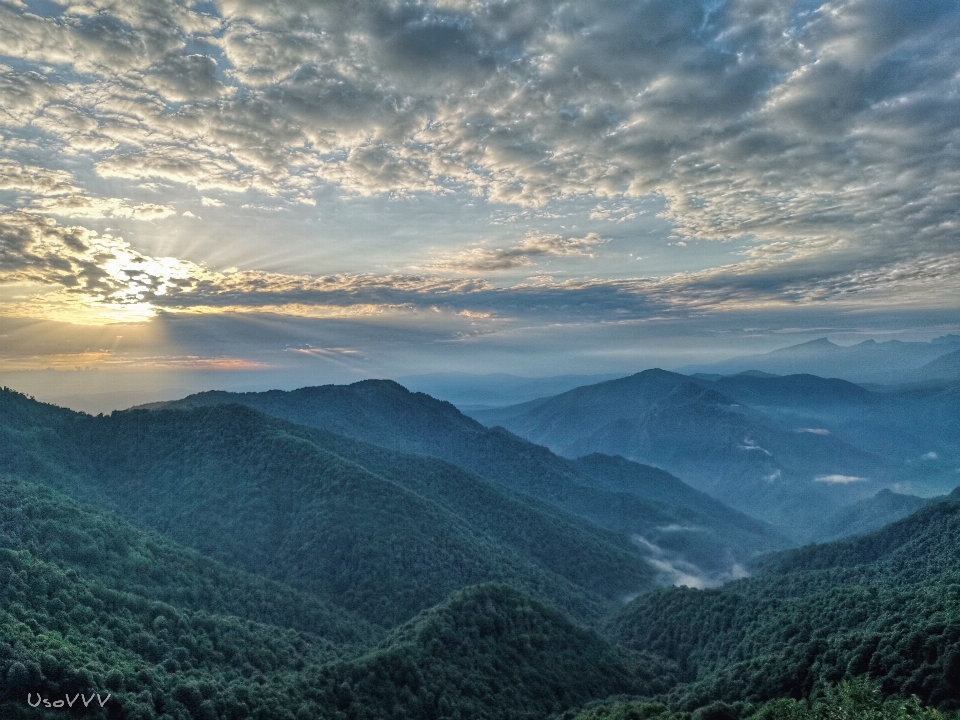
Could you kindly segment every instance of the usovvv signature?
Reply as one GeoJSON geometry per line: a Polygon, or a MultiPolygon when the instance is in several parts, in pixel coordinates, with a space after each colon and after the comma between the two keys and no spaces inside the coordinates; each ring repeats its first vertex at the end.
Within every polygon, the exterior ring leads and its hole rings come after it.
{"type": "Polygon", "coordinates": [[[72,708],[79,701],[85,707],[89,707],[92,702],[96,699],[100,707],[104,707],[111,697],[108,693],[105,698],[101,698],[100,693],[92,694],[88,697],[81,693],[77,693],[71,698],[66,692],[63,700],[50,700],[43,697],[37,692],[35,701],[32,693],[28,693],[27,698],[28,705],[35,708],[42,705],[46,708],[72,708]]]}

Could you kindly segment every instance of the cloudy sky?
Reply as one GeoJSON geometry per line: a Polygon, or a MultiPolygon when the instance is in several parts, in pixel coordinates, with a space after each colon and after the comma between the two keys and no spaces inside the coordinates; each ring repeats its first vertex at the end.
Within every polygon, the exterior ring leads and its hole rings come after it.
{"type": "Polygon", "coordinates": [[[537,375],[632,371],[766,350],[825,335],[844,343],[869,338],[928,339],[960,328],[960,4],[955,1],[818,0],[433,0],[0,0],[0,381],[43,397],[82,393],[168,393],[201,387],[282,387],[449,370],[537,375]]]}

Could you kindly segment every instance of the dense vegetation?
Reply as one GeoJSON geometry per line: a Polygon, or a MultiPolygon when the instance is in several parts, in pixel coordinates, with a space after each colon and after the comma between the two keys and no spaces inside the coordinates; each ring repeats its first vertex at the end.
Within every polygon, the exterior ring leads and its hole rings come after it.
{"type": "Polygon", "coordinates": [[[99,692],[112,697],[103,707],[73,708],[85,717],[138,718],[214,718],[280,720],[307,718],[530,718],[558,712],[596,698],[623,692],[650,694],[667,689],[675,676],[670,663],[616,649],[594,632],[580,628],[554,610],[504,585],[486,585],[467,589],[398,628],[374,646],[380,632],[310,596],[225,567],[105,513],[90,510],[47,489],[8,480],[0,485],[3,533],[0,548],[0,718],[38,717],[43,711],[26,705],[27,694],[54,700],[99,692]]]}
{"type": "MultiPolygon", "coordinates": [[[[99,714],[123,708],[123,717],[189,717],[183,707],[201,710],[212,697],[241,716],[247,686],[273,685],[277,692],[291,682],[284,676],[307,666],[357,655],[383,632],[310,595],[222,565],[159,536],[132,527],[112,515],[84,507],[48,489],[27,483],[0,480],[0,717],[21,717],[27,691],[53,699],[97,692],[114,697],[99,714]]],[[[84,708],[85,717],[95,708],[84,708]]]]}
{"type": "MultiPolygon", "coordinates": [[[[650,587],[654,570],[628,540],[626,516],[638,508],[659,523],[713,521],[715,529],[736,515],[660,471],[599,454],[568,462],[500,431],[480,429],[478,443],[510,453],[526,447],[528,463],[546,474],[522,481],[558,493],[552,501],[534,498],[435,457],[418,456],[275,418],[236,404],[121,413],[95,418],[43,405],[9,391],[0,393],[0,718],[76,717],[182,720],[406,720],[500,719],[513,720],[869,720],[909,718],[933,720],[960,707],[960,492],[925,503],[916,514],[869,535],[754,558],[751,577],[709,591],[677,586],[644,593],[616,612],[617,600],[633,588],[650,587]],[[27,698],[69,699],[98,693],[111,696],[103,707],[33,708],[27,698]],[[579,517],[564,510],[557,498],[579,506],[579,517]]],[[[656,525],[644,542],[662,569],[678,556],[709,566],[706,548],[728,548],[719,529],[686,546],[693,529],[664,551],[671,529],[656,525]]],[[[887,493],[851,509],[846,522],[919,504],[915,498],[887,493]]],[[[401,389],[398,402],[437,407],[401,389]]],[[[757,523],[741,532],[764,534],[757,523]]]]}
{"type": "Polygon", "coordinates": [[[394,382],[370,380],[343,386],[310,387],[288,392],[240,393],[206,392],[160,406],[184,408],[240,403],[280,418],[396,450],[441,458],[525,495],[539,499],[586,518],[595,524],[629,536],[639,535],[661,548],[672,562],[695,565],[699,573],[709,578],[724,577],[734,566],[761,551],[786,546],[785,540],[771,527],[739,513],[660,470],[609,456],[596,455],[587,462],[570,460],[498,428],[489,429],[458,411],[454,406],[420,393],[411,393],[394,382]]]}
{"type": "Polygon", "coordinates": [[[683,708],[713,700],[758,702],[783,696],[804,697],[823,684],[866,674],[877,680],[884,695],[906,697],[915,695],[922,701],[945,709],[960,709],[960,497],[952,496],[876,533],[826,545],[808,547],[763,559],[757,576],[706,592],[674,587],[642,596],[626,607],[612,623],[613,632],[629,647],[642,648],[676,661],[687,684],[670,695],[683,708]]]}
{"type": "Polygon", "coordinates": [[[622,701],[598,706],[577,715],[574,720],[942,720],[944,716],[934,709],[923,707],[915,697],[906,700],[883,698],[875,684],[863,678],[824,687],[820,697],[812,701],[787,698],[760,704],[713,702],[693,712],[677,712],[660,703],[622,701]]]}
{"type": "Polygon", "coordinates": [[[581,619],[592,618],[624,597],[652,586],[654,571],[628,539],[602,530],[556,508],[533,503],[455,467],[433,459],[403,455],[278,420],[239,405],[156,412],[133,411],[95,418],[50,408],[9,392],[1,395],[0,444],[2,469],[49,484],[69,494],[111,509],[138,525],[149,527],[220,560],[317,593],[376,622],[394,624],[444,599],[457,588],[488,581],[504,581],[554,602],[581,619]]]}

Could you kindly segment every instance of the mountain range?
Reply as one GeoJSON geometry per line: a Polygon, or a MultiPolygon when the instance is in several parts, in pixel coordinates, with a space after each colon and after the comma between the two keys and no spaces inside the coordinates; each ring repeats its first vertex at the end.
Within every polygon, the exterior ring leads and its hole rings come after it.
{"type": "Polygon", "coordinates": [[[708,699],[725,701],[748,700],[756,702],[790,693],[806,694],[819,683],[866,674],[879,681],[881,691],[951,708],[960,708],[960,617],[956,612],[960,598],[960,493],[956,493],[874,533],[824,545],[816,545],[767,556],[756,564],[756,576],[702,593],[681,587],[649,593],[628,604],[611,622],[611,630],[626,647],[640,647],[675,661],[688,684],[677,699],[681,706],[694,707],[708,699]]]}
{"type": "Polygon", "coordinates": [[[577,515],[601,527],[630,538],[657,563],[670,581],[681,575],[706,585],[726,578],[758,551],[784,546],[786,539],[770,526],[742,514],[697,491],[662,470],[608,456],[570,460],[502,430],[489,429],[449,404],[420,393],[412,393],[392,381],[364,381],[347,386],[322,386],[287,392],[243,393],[208,392],[149,407],[171,409],[241,403],[268,415],[402,452],[438,458],[485,477],[499,485],[577,515]]]}
{"type": "MultiPolygon", "coordinates": [[[[599,451],[566,458],[498,427],[486,427],[443,402],[383,380],[286,392],[204,393],[168,403],[95,417],[44,404],[7,389],[0,391],[0,716],[14,719],[63,717],[64,709],[31,705],[95,692],[110,696],[103,706],[71,710],[86,717],[180,720],[403,718],[746,720],[939,717],[923,705],[960,711],[960,589],[960,491],[927,500],[862,482],[813,482],[836,495],[784,491],[783,504],[824,500],[804,532],[821,538],[869,533],[791,550],[803,538],[733,509],[662,469],[599,451]]],[[[940,436],[918,425],[917,436],[949,438],[956,423],[956,391],[949,383],[884,391],[812,377],[688,377],[654,371],[577,390],[505,410],[515,420],[550,404],[557,433],[623,406],[669,424],[658,441],[693,444],[698,430],[721,466],[731,450],[717,440],[752,431],[741,452],[797,474],[805,452],[818,461],[890,462],[880,446],[888,414],[902,424],[941,423],[940,436]],[[881,417],[854,443],[843,433],[859,414],[881,417]]]]}
{"type": "Polygon", "coordinates": [[[471,415],[491,426],[500,426],[571,459],[595,452],[617,455],[664,469],[731,506],[793,532],[796,538],[815,539],[824,516],[888,487],[928,495],[949,491],[957,481],[956,470],[960,455],[957,437],[960,383],[873,390],[842,380],[807,375],[779,376],[753,372],[728,377],[686,376],[661,370],[649,370],[624,378],[612,380],[510,407],[474,411],[471,415]]]}
{"type": "Polygon", "coordinates": [[[742,356],[719,362],[681,367],[677,371],[684,374],[705,373],[728,375],[749,371],[759,371],[782,375],[803,374],[842,378],[852,381],[892,384],[933,380],[960,380],[960,369],[957,365],[957,354],[960,350],[960,335],[945,335],[928,342],[907,342],[892,340],[879,343],[872,339],[850,346],[837,345],[825,337],[762,354],[742,356]],[[951,359],[938,360],[952,354],[951,359]]]}

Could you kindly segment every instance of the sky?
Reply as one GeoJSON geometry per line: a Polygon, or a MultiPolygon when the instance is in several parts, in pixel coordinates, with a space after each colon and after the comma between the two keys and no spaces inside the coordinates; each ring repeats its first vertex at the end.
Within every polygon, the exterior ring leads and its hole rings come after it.
{"type": "Polygon", "coordinates": [[[536,375],[635,372],[760,352],[823,336],[847,345],[867,338],[921,340],[960,330],[960,3],[938,1],[818,0],[527,0],[402,2],[397,0],[0,0],[0,382],[43,398],[99,397],[102,408],[208,388],[261,389],[447,371],[536,375]]]}

